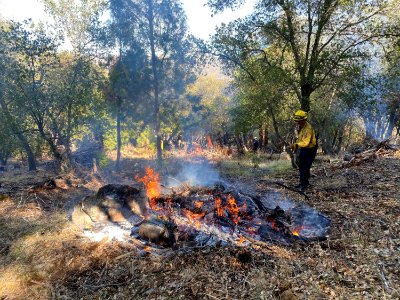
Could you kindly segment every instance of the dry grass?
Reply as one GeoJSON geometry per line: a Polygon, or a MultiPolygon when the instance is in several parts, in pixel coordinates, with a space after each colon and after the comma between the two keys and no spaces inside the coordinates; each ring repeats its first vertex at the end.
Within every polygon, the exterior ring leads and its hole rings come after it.
{"type": "MultiPolygon", "coordinates": [[[[92,242],[80,237],[80,229],[68,223],[63,205],[71,198],[85,193],[84,188],[97,189],[103,182],[89,182],[83,187],[71,187],[65,190],[25,192],[36,181],[42,181],[42,177],[26,177],[21,181],[15,180],[7,182],[0,198],[0,299],[281,299],[288,290],[299,299],[399,299],[400,273],[398,265],[400,244],[400,194],[398,187],[400,160],[396,156],[378,159],[356,167],[341,169],[324,162],[312,172],[317,175],[312,180],[309,204],[329,216],[332,221],[332,229],[328,241],[306,245],[297,244],[290,247],[274,246],[263,248],[259,246],[206,248],[189,251],[169,250],[162,254],[141,252],[131,244],[104,240],[99,242],[92,242]]],[[[254,169],[251,163],[242,162],[240,168],[236,168],[237,161],[224,161],[218,165],[225,172],[234,178],[240,170],[240,177],[259,192],[274,188],[258,181],[262,177],[253,175],[254,169]]],[[[280,166],[278,161],[277,172],[262,172],[263,177],[283,175],[288,185],[297,182],[297,172],[280,166]]],[[[306,201],[290,191],[280,190],[287,196],[300,202],[306,201]]],[[[131,165],[124,171],[132,173],[131,165]]]]}
{"type": "Polygon", "coordinates": [[[220,171],[223,176],[232,177],[242,177],[246,179],[252,178],[271,177],[279,177],[283,175],[292,169],[291,162],[288,160],[271,160],[268,155],[262,154],[255,154],[251,153],[241,158],[234,158],[227,160],[222,158],[219,162],[220,167],[220,171]]]}

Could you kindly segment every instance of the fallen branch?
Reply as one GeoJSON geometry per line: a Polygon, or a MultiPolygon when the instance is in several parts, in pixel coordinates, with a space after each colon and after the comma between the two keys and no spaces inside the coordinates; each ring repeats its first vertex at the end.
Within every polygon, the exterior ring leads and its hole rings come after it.
{"type": "Polygon", "coordinates": [[[275,184],[283,187],[289,190],[300,194],[304,196],[306,198],[304,199],[310,200],[309,196],[303,192],[295,188],[291,187],[288,186],[278,181],[274,181],[262,179],[258,181],[261,182],[263,182],[271,184],[275,184]]]}
{"type": "Polygon", "coordinates": [[[388,283],[385,277],[383,272],[378,267],[378,274],[382,281],[383,285],[383,286],[385,290],[388,294],[392,294],[392,289],[390,288],[388,283]]]}
{"type": "Polygon", "coordinates": [[[246,239],[253,244],[261,247],[266,248],[271,250],[271,246],[270,245],[266,243],[255,239],[242,232],[239,233],[246,239]]]}

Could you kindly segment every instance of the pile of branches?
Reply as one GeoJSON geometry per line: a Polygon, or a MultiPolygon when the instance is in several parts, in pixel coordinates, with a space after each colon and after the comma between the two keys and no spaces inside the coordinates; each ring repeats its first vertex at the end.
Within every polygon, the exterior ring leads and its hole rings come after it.
{"type": "Polygon", "coordinates": [[[356,166],[366,162],[374,160],[378,157],[382,157],[391,155],[398,150],[396,146],[390,144],[388,139],[383,141],[374,143],[367,143],[368,148],[360,152],[358,151],[354,154],[345,154],[344,159],[347,163],[344,165],[349,166],[356,166]]]}

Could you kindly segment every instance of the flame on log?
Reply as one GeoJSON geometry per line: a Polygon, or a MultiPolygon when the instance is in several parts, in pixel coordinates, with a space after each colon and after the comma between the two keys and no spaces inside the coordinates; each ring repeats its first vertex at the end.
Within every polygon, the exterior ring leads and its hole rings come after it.
{"type": "Polygon", "coordinates": [[[141,182],[145,185],[146,189],[146,194],[149,199],[149,203],[151,208],[154,210],[159,210],[159,208],[157,208],[157,203],[156,198],[160,196],[160,191],[159,174],[149,167],[145,167],[146,174],[142,177],[138,177],[138,175],[135,179],[140,182],[141,182]]]}

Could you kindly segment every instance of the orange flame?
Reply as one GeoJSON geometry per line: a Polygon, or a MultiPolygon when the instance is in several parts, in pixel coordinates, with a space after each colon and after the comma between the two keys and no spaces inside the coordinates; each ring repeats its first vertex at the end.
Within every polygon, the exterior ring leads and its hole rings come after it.
{"type": "Polygon", "coordinates": [[[240,236],[238,243],[237,241],[238,245],[242,245],[245,241],[245,238],[242,236],[240,236]]]}
{"type": "Polygon", "coordinates": [[[226,209],[230,212],[233,217],[233,220],[235,224],[238,224],[240,217],[238,216],[240,209],[235,200],[231,195],[228,195],[228,201],[226,207],[226,209]]]}
{"type": "Polygon", "coordinates": [[[273,220],[270,220],[271,224],[271,226],[274,230],[279,231],[282,229],[278,227],[275,219],[271,219],[273,220]]]}
{"type": "Polygon", "coordinates": [[[300,231],[305,227],[303,226],[299,226],[295,228],[290,232],[295,236],[300,236],[300,231]]]}
{"type": "Polygon", "coordinates": [[[202,149],[200,145],[197,145],[194,151],[194,153],[198,155],[202,154],[203,150],[202,152],[202,149]]]}
{"type": "Polygon", "coordinates": [[[230,195],[228,195],[227,209],[231,214],[238,215],[238,214],[240,210],[239,206],[236,203],[235,199],[230,195]]]}
{"type": "Polygon", "coordinates": [[[204,212],[200,213],[194,213],[188,210],[184,209],[183,211],[184,215],[188,218],[190,223],[194,223],[194,224],[196,228],[200,228],[201,225],[199,219],[203,218],[205,215],[205,213],[204,212]]]}
{"type": "Polygon", "coordinates": [[[216,197],[215,200],[215,206],[217,211],[217,215],[220,216],[224,215],[223,214],[222,199],[218,197],[216,197]]]}
{"type": "Polygon", "coordinates": [[[141,177],[136,177],[136,179],[140,182],[145,183],[144,184],[146,188],[146,194],[150,201],[149,200],[151,209],[156,209],[156,203],[157,205],[156,199],[160,194],[159,174],[153,170],[149,167],[145,167],[146,172],[145,176],[141,177]]]}
{"type": "Polygon", "coordinates": [[[195,207],[199,209],[201,209],[202,205],[203,207],[203,202],[201,201],[196,201],[195,203],[195,207]]]}
{"type": "Polygon", "coordinates": [[[207,145],[208,149],[209,149],[213,148],[213,144],[210,136],[209,134],[207,137],[207,145]]]}
{"type": "Polygon", "coordinates": [[[246,210],[246,203],[244,203],[242,207],[239,207],[236,202],[236,201],[233,196],[229,194],[227,197],[227,204],[223,207],[221,198],[217,197],[215,199],[215,205],[217,212],[218,217],[223,215],[223,210],[227,210],[230,213],[232,221],[237,225],[240,220],[239,214],[241,210],[246,210]]]}

